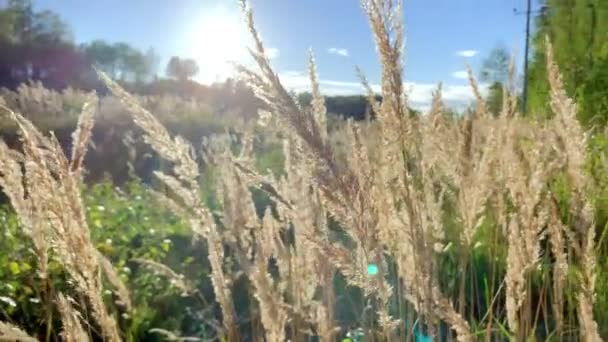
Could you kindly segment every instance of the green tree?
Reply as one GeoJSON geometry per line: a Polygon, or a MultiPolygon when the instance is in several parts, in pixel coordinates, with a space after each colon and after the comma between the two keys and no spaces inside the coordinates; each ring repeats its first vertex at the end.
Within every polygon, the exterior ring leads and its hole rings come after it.
{"type": "Polygon", "coordinates": [[[183,76],[185,79],[189,79],[194,77],[199,71],[199,67],[196,61],[193,59],[188,58],[181,61],[182,62],[182,66],[183,76]]]}
{"type": "Polygon", "coordinates": [[[153,50],[145,54],[126,43],[122,42],[111,44],[101,40],[96,40],[84,46],[84,52],[90,62],[113,78],[138,83],[150,79],[151,74],[155,73],[153,50]]]}
{"type": "Polygon", "coordinates": [[[115,47],[102,40],[95,40],[89,44],[84,47],[84,51],[89,61],[93,64],[98,68],[107,74],[111,77],[115,79],[117,75],[117,67],[116,63],[118,56],[115,47]]]}
{"type": "Polygon", "coordinates": [[[482,61],[482,68],[480,72],[480,80],[484,82],[505,84],[509,76],[509,71],[510,55],[507,49],[502,45],[498,45],[490,51],[489,55],[482,61]]]}
{"type": "Polygon", "coordinates": [[[504,91],[504,83],[494,82],[489,86],[488,90],[488,94],[486,99],[486,103],[489,111],[495,115],[497,115],[501,112],[503,103],[504,91]]]}
{"type": "Polygon", "coordinates": [[[9,0],[6,11],[10,12],[13,18],[13,26],[12,28],[13,40],[20,42],[26,42],[31,41],[34,14],[32,4],[30,0],[9,0]]]}
{"type": "Polygon", "coordinates": [[[173,56],[169,61],[167,65],[166,72],[167,76],[178,80],[183,81],[187,80],[193,77],[198,73],[199,69],[198,64],[192,59],[181,59],[177,56],[173,56]]]}
{"type": "Polygon", "coordinates": [[[32,38],[38,42],[48,44],[54,44],[62,42],[71,42],[73,39],[69,26],[62,20],[58,14],[47,10],[40,12],[34,14],[32,29],[32,38]]]}
{"type": "Polygon", "coordinates": [[[496,115],[500,112],[502,108],[504,88],[509,77],[509,71],[510,55],[506,48],[502,45],[498,45],[489,52],[488,56],[483,61],[479,77],[481,81],[490,84],[488,94],[486,99],[489,111],[496,115]]]}
{"type": "Polygon", "coordinates": [[[145,79],[150,72],[149,64],[148,65],[144,54],[136,50],[132,50],[126,57],[126,65],[128,73],[133,81],[137,83],[141,83],[145,79]]]}
{"type": "Polygon", "coordinates": [[[0,36],[15,43],[27,44],[40,43],[51,43],[70,42],[72,38],[70,30],[67,24],[56,13],[47,10],[39,12],[34,12],[31,0],[9,0],[5,8],[0,11],[0,36]]]}
{"type": "Polygon", "coordinates": [[[49,11],[34,11],[31,0],[10,0],[5,2],[6,6],[0,9],[0,51],[2,51],[0,58],[0,86],[13,87],[28,80],[40,80],[49,86],[63,87],[78,79],[78,75],[82,70],[82,58],[74,46],[69,27],[56,13],[49,11]]]}
{"type": "Polygon", "coordinates": [[[113,43],[113,49],[115,50],[116,56],[115,65],[116,63],[117,77],[121,80],[126,81],[129,77],[130,67],[132,67],[135,62],[136,57],[132,47],[128,44],[124,42],[113,43]]]}
{"type": "Polygon", "coordinates": [[[605,127],[608,123],[608,56],[602,60],[598,61],[597,64],[590,73],[581,87],[579,88],[577,93],[580,105],[579,116],[582,122],[590,126],[599,127],[605,127]]]}
{"type": "Polygon", "coordinates": [[[173,78],[180,79],[180,75],[182,74],[181,69],[181,61],[179,57],[175,56],[173,56],[169,61],[166,68],[166,73],[167,77],[173,78]]]}
{"type": "Polygon", "coordinates": [[[16,38],[15,28],[17,17],[15,12],[10,10],[8,8],[0,10],[0,41],[5,42],[13,42],[16,38]]]}
{"type": "Polygon", "coordinates": [[[605,37],[608,30],[608,2],[604,0],[542,0],[542,9],[536,19],[535,25],[536,29],[532,42],[532,58],[529,75],[529,107],[531,112],[538,116],[551,115],[548,106],[548,87],[546,75],[545,37],[549,37],[552,43],[556,61],[560,69],[566,89],[570,96],[575,96],[580,105],[579,117],[587,124],[608,121],[604,119],[599,119],[600,116],[608,117],[608,112],[602,111],[603,106],[595,106],[589,103],[605,96],[605,89],[601,86],[607,82],[604,78],[608,76],[604,70],[606,66],[605,60],[608,56],[608,42],[605,37]],[[582,112],[599,110],[601,112],[582,112]]]}
{"type": "Polygon", "coordinates": [[[117,60],[116,60],[119,76],[122,81],[141,82],[149,72],[149,68],[146,62],[145,55],[127,43],[122,42],[114,44],[114,48],[116,51],[117,60]]]}

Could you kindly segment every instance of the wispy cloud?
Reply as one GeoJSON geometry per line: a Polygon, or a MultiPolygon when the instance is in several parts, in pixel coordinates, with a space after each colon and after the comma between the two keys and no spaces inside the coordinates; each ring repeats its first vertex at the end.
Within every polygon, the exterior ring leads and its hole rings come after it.
{"type": "Polygon", "coordinates": [[[342,48],[338,48],[332,47],[333,48],[329,48],[328,51],[329,53],[338,55],[346,57],[349,56],[349,51],[346,49],[342,48]]]}
{"type": "Polygon", "coordinates": [[[461,50],[456,52],[456,55],[463,57],[473,57],[478,54],[478,51],[476,50],[461,50]]]}
{"type": "MultiPolygon", "coordinates": [[[[472,89],[469,85],[443,84],[442,89],[442,99],[446,105],[457,109],[461,109],[471,104],[475,99],[472,89]]],[[[422,110],[430,108],[430,105],[432,101],[433,91],[437,89],[437,84],[410,82],[406,82],[409,92],[408,100],[411,107],[422,110]]],[[[480,84],[481,93],[486,95],[488,86],[484,84],[480,84]]]]}
{"type": "Polygon", "coordinates": [[[459,79],[468,79],[468,72],[465,70],[460,70],[458,71],[452,72],[452,77],[459,79]]]}
{"type": "Polygon", "coordinates": [[[274,59],[278,57],[279,55],[279,50],[276,48],[267,48],[266,51],[267,55],[269,59],[274,59]]]}
{"type": "MultiPolygon", "coordinates": [[[[323,93],[330,96],[337,95],[346,95],[363,94],[363,88],[360,83],[356,82],[340,81],[336,80],[320,79],[319,82],[323,93]]],[[[303,92],[310,91],[310,81],[307,73],[303,71],[295,71],[292,70],[279,73],[280,81],[288,88],[296,92],[303,92]]]]}
{"type": "MultiPolygon", "coordinates": [[[[424,111],[428,110],[432,101],[432,93],[437,89],[437,84],[412,82],[406,82],[405,86],[408,91],[408,97],[409,105],[416,109],[424,111]]],[[[444,84],[442,87],[442,96],[445,103],[449,106],[459,109],[463,108],[472,103],[476,99],[469,85],[444,84]]],[[[364,90],[360,83],[356,82],[323,79],[319,80],[322,93],[329,96],[344,95],[356,95],[363,94],[364,90]]],[[[282,82],[287,88],[296,92],[303,92],[310,91],[310,85],[308,77],[304,71],[291,71],[279,72],[279,76],[282,82]]],[[[380,90],[380,85],[376,84],[372,84],[372,89],[378,93],[380,90]]],[[[487,91],[487,85],[481,84],[480,87],[484,95],[487,91]]]]}

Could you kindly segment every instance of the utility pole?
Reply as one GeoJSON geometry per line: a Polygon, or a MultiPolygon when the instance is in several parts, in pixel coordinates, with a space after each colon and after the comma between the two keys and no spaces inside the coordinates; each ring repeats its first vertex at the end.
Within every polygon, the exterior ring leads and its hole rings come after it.
{"type": "Polygon", "coordinates": [[[526,19],[525,47],[524,58],[524,69],[523,92],[522,101],[523,111],[524,115],[527,114],[528,87],[528,76],[529,52],[530,30],[531,4],[531,0],[527,0],[526,19]]]}
{"type": "Polygon", "coordinates": [[[514,14],[518,15],[521,14],[525,14],[526,16],[525,38],[524,59],[524,69],[523,82],[522,105],[522,110],[525,115],[527,113],[528,91],[528,80],[529,58],[530,29],[531,16],[532,12],[531,5],[531,0],[527,0],[526,9],[523,13],[517,11],[517,9],[514,9],[514,14]]]}

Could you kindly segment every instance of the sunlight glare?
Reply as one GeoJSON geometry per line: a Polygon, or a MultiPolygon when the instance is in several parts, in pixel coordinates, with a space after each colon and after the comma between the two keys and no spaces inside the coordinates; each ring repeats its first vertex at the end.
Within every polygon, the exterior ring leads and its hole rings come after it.
{"type": "Polygon", "coordinates": [[[222,11],[217,11],[214,13],[209,13],[203,16],[200,21],[195,24],[195,28],[192,32],[191,43],[194,48],[192,57],[196,60],[199,65],[199,74],[196,78],[203,83],[211,83],[217,81],[221,81],[233,74],[233,67],[229,62],[243,62],[247,55],[247,49],[246,32],[241,22],[238,13],[229,13],[222,11]]]}

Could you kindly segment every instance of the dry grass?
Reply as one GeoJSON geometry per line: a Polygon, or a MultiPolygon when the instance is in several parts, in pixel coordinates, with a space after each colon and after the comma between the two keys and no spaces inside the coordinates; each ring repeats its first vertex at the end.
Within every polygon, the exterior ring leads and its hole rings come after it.
{"type": "Polygon", "coordinates": [[[81,325],[81,320],[80,313],[75,310],[72,304],[73,299],[72,299],[61,294],[58,294],[57,303],[63,326],[62,336],[65,341],[70,342],[87,342],[90,340],[88,335],[81,325]]]}
{"type": "MultiPolygon", "coordinates": [[[[99,325],[105,338],[110,341],[117,341],[121,340],[115,320],[108,311],[102,299],[101,264],[105,264],[106,271],[111,270],[111,265],[100,261],[99,253],[92,244],[81,197],[83,161],[93,125],[97,98],[91,95],[79,118],[77,128],[74,132],[71,159],[66,157],[54,136],[44,136],[29,120],[5,107],[1,107],[18,126],[22,143],[22,151],[9,149],[5,144],[0,144],[0,154],[3,158],[0,167],[0,184],[17,212],[24,230],[33,240],[38,258],[41,277],[46,277],[46,267],[49,251],[53,252],[70,276],[76,289],[88,300],[94,319],[99,325]]],[[[106,272],[119,287],[119,292],[125,297],[126,288],[112,272],[106,272]]],[[[127,304],[129,298],[122,298],[127,304]]],[[[46,296],[52,297],[52,293],[47,293],[46,296]]]]}
{"type": "Polygon", "coordinates": [[[32,337],[18,327],[8,323],[0,322],[0,341],[5,341],[28,342],[33,342],[38,341],[33,337],[32,337]]]}
{"type": "MultiPolygon", "coordinates": [[[[269,62],[250,7],[241,0],[245,22],[255,42],[251,54],[257,64],[257,71],[239,65],[242,76],[272,111],[263,113],[265,134],[283,140],[284,173],[279,175],[256,172],[252,130],[242,131],[238,150],[227,139],[215,138],[204,144],[203,159],[222,170],[217,191],[221,209],[215,213],[201,198],[198,154],[187,140],[172,136],[156,117],[105,75],[101,76],[115,96],[128,108],[148,144],[173,166],[170,171],[155,173],[168,192],[157,194],[160,200],[191,224],[194,239],[206,243],[215,298],[222,312],[223,336],[230,341],[240,340],[239,320],[232,299],[233,286],[240,276],[246,276],[268,341],[301,340],[314,334],[329,342],[337,337],[335,278],[340,273],[350,286],[360,289],[371,312],[360,322],[370,340],[387,341],[411,339],[414,321],[436,338],[471,342],[482,336],[488,341],[499,339],[499,327],[506,325],[511,339],[526,340],[539,334],[539,321],[555,321],[552,334],[562,338],[574,338],[567,330],[576,329],[580,341],[601,341],[593,314],[595,271],[594,227],[591,202],[586,198],[591,184],[585,172],[587,136],[576,119],[576,106],[565,92],[548,43],[548,69],[554,118],[539,123],[519,115],[512,83],[507,89],[502,112],[497,116],[490,115],[471,73],[470,80],[478,105],[459,118],[445,116],[439,85],[430,112],[419,117],[409,114],[403,83],[403,27],[400,1],[362,0],[363,8],[372,29],[382,67],[381,103],[376,103],[371,89],[360,72],[377,117],[373,122],[346,122],[337,132],[328,132],[326,112],[312,51],[308,61],[313,100],[310,108],[303,108],[284,87],[269,62]],[[467,296],[480,296],[471,288],[476,280],[472,261],[483,225],[490,226],[492,246],[488,246],[492,282],[487,289],[490,299],[484,306],[467,296]],[[458,284],[452,289],[441,283],[441,261],[454,249],[458,284]],[[566,179],[572,197],[568,207],[560,206],[551,185],[559,177],[566,179]],[[578,276],[575,304],[569,303],[564,292],[572,269],[578,276]],[[255,188],[265,192],[272,202],[260,215],[251,192],[255,188]],[[567,327],[563,316],[569,304],[579,317],[574,327],[567,327]],[[552,275],[539,292],[531,283],[542,272],[552,275]],[[541,271],[543,254],[555,259],[552,272],[541,271]],[[499,261],[499,246],[504,246],[506,256],[499,261]],[[449,222],[457,227],[455,240],[449,222]],[[441,334],[442,326],[448,326],[448,335],[441,334]],[[378,269],[370,275],[369,265],[378,269]]],[[[74,281],[78,291],[87,298],[95,319],[107,340],[120,341],[120,333],[102,301],[99,274],[103,268],[125,306],[129,307],[128,292],[106,259],[92,247],[80,197],[82,162],[93,122],[91,103],[80,116],[71,159],[64,157],[53,137],[47,138],[19,114],[8,111],[23,132],[23,152],[0,145],[0,183],[20,217],[25,231],[33,239],[43,276],[49,249],[55,252],[74,281]]],[[[84,336],[77,313],[63,296],[58,297],[68,341],[84,336]]],[[[137,260],[170,279],[185,292],[193,291],[183,277],[163,265],[137,260]]],[[[158,330],[172,340],[184,339],[171,332],[158,330]]],[[[14,329],[0,325],[6,334],[14,329]]]]}

